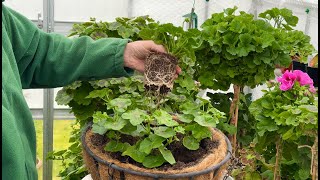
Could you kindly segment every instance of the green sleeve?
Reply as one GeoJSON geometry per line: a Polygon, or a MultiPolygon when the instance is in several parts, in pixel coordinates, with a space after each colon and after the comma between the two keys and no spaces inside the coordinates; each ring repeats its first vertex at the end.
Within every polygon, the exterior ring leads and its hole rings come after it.
{"type": "Polygon", "coordinates": [[[46,33],[37,28],[32,22],[23,16],[11,9],[2,5],[6,28],[9,33],[15,58],[17,62],[23,88],[46,88],[63,86],[77,80],[90,80],[114,77],[128,76],[133,73],[133,69],[124,68],[123,56],[124,50],[128,40],[115,38],[106,38],[95,41],[88,37],[81,37],[71,39],[59,34],[50,33],[46,33]]]}

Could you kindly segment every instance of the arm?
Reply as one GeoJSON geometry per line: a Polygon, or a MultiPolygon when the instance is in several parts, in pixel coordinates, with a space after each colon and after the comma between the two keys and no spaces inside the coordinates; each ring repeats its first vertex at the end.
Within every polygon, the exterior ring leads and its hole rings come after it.
{"type": "Polygon", "coordinates": [[[132,70],[128,68],[124,68],[124,53],[128,40],[123,39],[109,38],[102,39],[95,41],[88,37],[83,37],[70,39],[58,34],[50,33],[46,33],[40,30],[30,21],[18,13],[2,5],[2,12],[5,20],[4,24],[9,34],[12,43],[12,47],[19,71],[23,88],[32,88],[53,87],[64,86],[76,80],[89,80],[132,75],[132,70]]]}

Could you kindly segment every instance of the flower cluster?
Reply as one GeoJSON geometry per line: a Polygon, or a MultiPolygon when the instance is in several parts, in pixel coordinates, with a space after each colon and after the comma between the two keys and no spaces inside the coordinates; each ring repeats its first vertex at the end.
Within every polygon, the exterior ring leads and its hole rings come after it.
{"type": "Polygon", "coordinates": [[[290,71],[286,70],[286,71],[282,76],[277,78],[278,82],[280,82],[280,88],[282,91],[286,91],[292,89],[293,85],[294,87],[295,82],[298,82],[300,86],[303,86],[308,85],[309,87],[310,92],[311,92],[315,93],[315,89],[313,84],[313,80],[310,78],[308,74],[303,72],[299,70],[290,71]]]}

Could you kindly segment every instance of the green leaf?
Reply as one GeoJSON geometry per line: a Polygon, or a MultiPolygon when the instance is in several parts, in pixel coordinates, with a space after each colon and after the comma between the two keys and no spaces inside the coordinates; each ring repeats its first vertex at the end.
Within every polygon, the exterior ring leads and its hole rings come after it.
{"type": "Polygon", "coordinates": [[[197,150],[199,147],[199,143],[196,138],[195,138],[192,136],[185,136],[183,139],[183,145],[190,150],[197,150]]]}
{"type": "Polygon", "coordinates": [[[299,124],[298,119],[296,117],[288,116],[285,118],[286,122],[285,120],[286,125],[298,126],[299,124]]]}
{"type": "Polygon", "coordinates": [[[221,33],[223,33],[227,31],[227,29],[228,23],[226,22],[220,22],[222,23],[218,23],[217,31],[221,33]]]}
{"type": "Polygon", "coordinates": [[[235,5],[233,8],[230,8],[224,9],[224,13],[227,15],[231,15],[235,13],[234,12],[238,9],[235,5]]]}
{"type": "Polygon", "coordinates": [[[191,76],[186,76],[182,77],[184,76],[179,76],[177,80],[176,81],[181,85],[179,86],[184,87],[190,90],[194,88],[195,86],[194,80],[193,80],[191,76]]]}
{"type": "Polygon", "coordinates": [[[92,125],[92,130],[93,132],[98,134],[103,135],[107,132],[108,128],[104,126],[104,123],[102,122],[98,122],[100,123],[96,123],[92,125]]]}
{"type": "Polygon", "coordinates": [[[122,129],[127,123],[127,121],[121,118],[111,117],[104,112],[104,113],[98,111],[94,114],[93,115],[93,120],[94,124],[99,124],[99,126],[102,126],[107,129],[118,130],[122,129]]]}
{"type": "Polygon", "coordinates": [[[164,138],[168,138],[172,137],[176,135],[175,131],[172,128],[168,127],[161,126],[159,127],[155,127],[151,129],[153,129],[155,134],[164,138]]]}
{"type": "Polygon", "coordinates": [[[235,47],[236,43],[237,45],[238,40],[238,36],[232,33],[229,33],[223,36],[223,43],[229,45],[229,47],[235,47]]]}
{"type": "Polygon", "coordinates": [[[257,132],[259,136],[263,136],[266,131],[269,131],[270,132],[278,130],[280,128],[277,125],[272,119],[268,118],[265,117],[259,114],[255,116],[256,120],[260,121],[258,122],[257,123],[257,132]]]}
{"type": "Polygon", "coordinates": [[[299,169],[298,172],[300,178],[305,180],[309,178],[310,176],[310,170],[306,169],[299,169]]]}
{"type": "Polygon", "coordinates": [[[109,141],[106,145],[104,149],[109,152],[123,152],[131,145],[128,143],[124,143],[118,142],[114,140],[110,140],[112,141],[109,141]]]}
{"type": "Polygon", "coordinates": [[[91,99],[86,99],[85,97],[92,91],[92,87],[88,84],[82,84],[81,88],[80,86],[76,91],[75,90],[73,96],[73,100],[77,102],[78,104],[83,105],[87,105],[91,104],[91,99]]]}
{"type": "Polygon", "coordinates": [[[262,42],[262,48],[265,48],[272,45],[273,41],[275,41],[274,36],[272,34],[265,32],[267,33],[263,33],[260,37],[261,37],[263,41],[262,42]]]}
{"type": "Polygon", "coordinates": [[[120,131],[121,133],[129,135],[134,136],[133,132],[137,130],[137,126],[133,126],[131,123],[127,123],[120,131]]]}
{"type": "Polygon", "coordinates": [[[235,126],[227,124],[228,123],[222,123],[222,126],[223,130],[227,131],[229,135],[230,133],[231,135],[236,133],[237,132],[237,128],[235,126]]]}
{"type": "Polygon", "coordinates": [[[230,31],[237,33],[242,33],[242,31],[245,27],[244,23],[242,22],[241,21],[241,20],[234,18],[236,19],[233,19],[229,25],[230,27],[230,31]]]}
{"type": "Polygon", "coordinates": [[[130,99],[118,98],[114,98],[116,99],[113,99],[107,103],[109,109],[114,108],[118,111],[121,112],[125,112],[125,111],[132,103],[130,99]]]}
{"type": "Polygon", "coordinates": [[[265,99],[264,98],[261,102],[262,107],[268,109],[273,109],[273,106],[271,102],[268,101],[270,100],[265,99]]]}
{"type": "Polygon", "coordinates": [[[109,89],[102,89],[100,90],[94,90],[90,92],[88,96],[84,97],[87,98],[97,98],[97,97],[101,98],[108,97],[109,94],[113,92],[109,89]]]}
{"type": "Polygon", "coordinates": [[[185,129],[181,126],[176,126],[178,127],[174,127],[174,131],[176,131],[178,133],[185,134],[185,129]]]}
{"type": "Polygon", "coordinates": [[[284,92],[282,95],[291,100],[294,100],[295,98],[293,94],[289,92],[288,93],[284,92]]]}
{"type": "MultiPolygon", "coordinates": [[[[135,137],[135,136],[142,137],[149,134],[146,130],[144,126],[140,125],[135,126],[136,128],[136,130],[132,132],[128,133],[128,135],[135,137]]],[[[129,122],[128,124],[130,124],[129,122]]]]}
{"type": "Polygon", "coordinates": [[[301,109],[293,108],[295,109],[291,109],[291,113],[297,115],[301,113],[303,111],[301,109]]]}
{"type": "Polygon", "coordinates": [[[108,139],[116,139],[117,137],[117,135],[115,131],[108,131],[108,133],[106,135],[108,139]]]}
{"type": "Polygon", "coordinates": [[[180,121],[185,123],[189,123],[193,121],[194,117],[193,115],[189,114],[178,114],[177,116],[179,120],[180,121]]]}
{"type": "Polygon", "coordinates": [[[66,88],[62,88],[64,89],[59,90],[57,93],[55,100],[56,101],[58,105],[68,105],[69,102],[73,99],[71,95],[68,94],[66,88]]]}
{"type": "Polygon", "coordinates": [[[174,158],[172,153],[170,153],[172,152],[168,150],[163,146],[161,146],[158,148],[164,159],[172,165],[176,163],[175,158],[174,158]]]}
{"type": "Polygon", "coordinates": [[[82,83],[81,81],[76,81],[71,84],[65,87],[68,89],[70,89],[74,90],[80,87],[81,87],[82,83]]]}
{"type": "Polygon", "coordinates": [[[180,125],[179,124],[179,123],[172,119],[172,115],[171,115],[165,111],[160,109],[161,110],[156,110],[153,114],[153,115],[157,121],[158,124],[161,125],[165,125],[169,127],[176,126],[180,125]]]}
{"type": "Polygon", "coordinates": [[[129,146],[122,154],[122,156],[126,156],[126,155],[131,157],[131,158],[137,162],[142,163],[147,154],[143,152],[139,151],[139,149],[135,146],[129,146]]]}
{"type": "Polygon", "coordinates": [[[291,136],[295,134],[293,132],[294,128],[295,127],[291,128],[286,132],[282,135],[282,139],[285,140],[289,139],[291,137],[293,137],[291,136]]]}
{"type": "Polygon", "coordinates": [[[161,166],[165,161],[166,163],[166,161],[163,157],[163,156],[159,154],[160,155],[149,155],[145,157],[142,163],[143,166],[149,168],[153,168],[161,166]]]}
{"type": "Polygon", "coordinates": [[[202,141],[200,140],[207,138],[212,138],[212,132],[210,131],[208,127],[204,127],[197,124],[195,124],[192,129],[191,132],[192,130],[192,136],[198,140],[198,141],[202,141]]]}
{"type": "Polygon", "coordinates": [[[147,154],[150,154],[153,147],[151,146],[152,144],[151,140],[148,138],[146,138],[142,140],[139,147],[139,151],[143,152],[147,154]]]}
{"type": "Polygon", "coordinates": [[[161,146],[162,146],[162,142],[166,140],[166,139],[160,136],[154,134],[150,134],[149,137],[150,141],[152,142],[151,146],[153,147],[151,148],[157,148],[161,146]]]}
{"type": "Polygon", "coordinates": [[[121,117],[124,119],[128,119],[133,126],[138,126],[136,125],[140,124],[145,121],[148,116],[146,112],[140,109],[136,108],[133,110],[131,110],[122,114],[121,117]]]}
{"type": "Polygon", "coordinates": [[[211,116],[208,114],[199,114],[201,115],[196,115],[194,121],[198,123],[199,125],[209,127],[215,127],[218,122],[218,119],[214,118],[216,117],[211,116]]]}
{"type": "Polygon", "coordinates": [[[247,172],[245,175],[244,180],[261,180],[262,179],[260,175],[258,174],[260,173],[254,172],[247,172]]]}
{"type": "Polygon", "coordinates": [[[239,35],[240,43],[239,42],[237,47],[238,55],[239,57],[248,56],[249,52],[253,51],[255,50],[255,46],[251,44],[252,38],[250,34],[247,33],[239,35]]]}
{"type": "Polygon", "coordinates": [[[306,111],[317,113],[318,111],[318,110],[317,106],[313,105],[302,105],[298,107],[300,108],[298,109],[304,110],[308,110],[306,111]]]}

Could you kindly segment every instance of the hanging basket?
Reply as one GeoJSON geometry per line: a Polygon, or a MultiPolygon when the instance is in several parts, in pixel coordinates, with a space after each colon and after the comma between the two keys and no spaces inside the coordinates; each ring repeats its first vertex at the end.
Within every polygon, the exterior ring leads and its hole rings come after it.
{"type": "Polygon", "coordinates": [[[212,139],[219,142],[218,148],[217,146],[212,153],[205,156],[202,161],[195,165],[178,170],[172,170],[164,171],[156,169],[149,169],[136,166],[132,164],[120,162],[119,160],[111,158],[111,157],[104,153],[90,142],[90,138],[93,133],[91,130],[91,123],[84,130],[82,135],[83,157],[87,168],[93,179],[94,180],[173,180],[171,179],[180,180],[222,180],[226,172],[227,167],[232,151],[230,142],[226,136],[219,130],[215,128],[211,129],[213,135],[212,139]]]}

